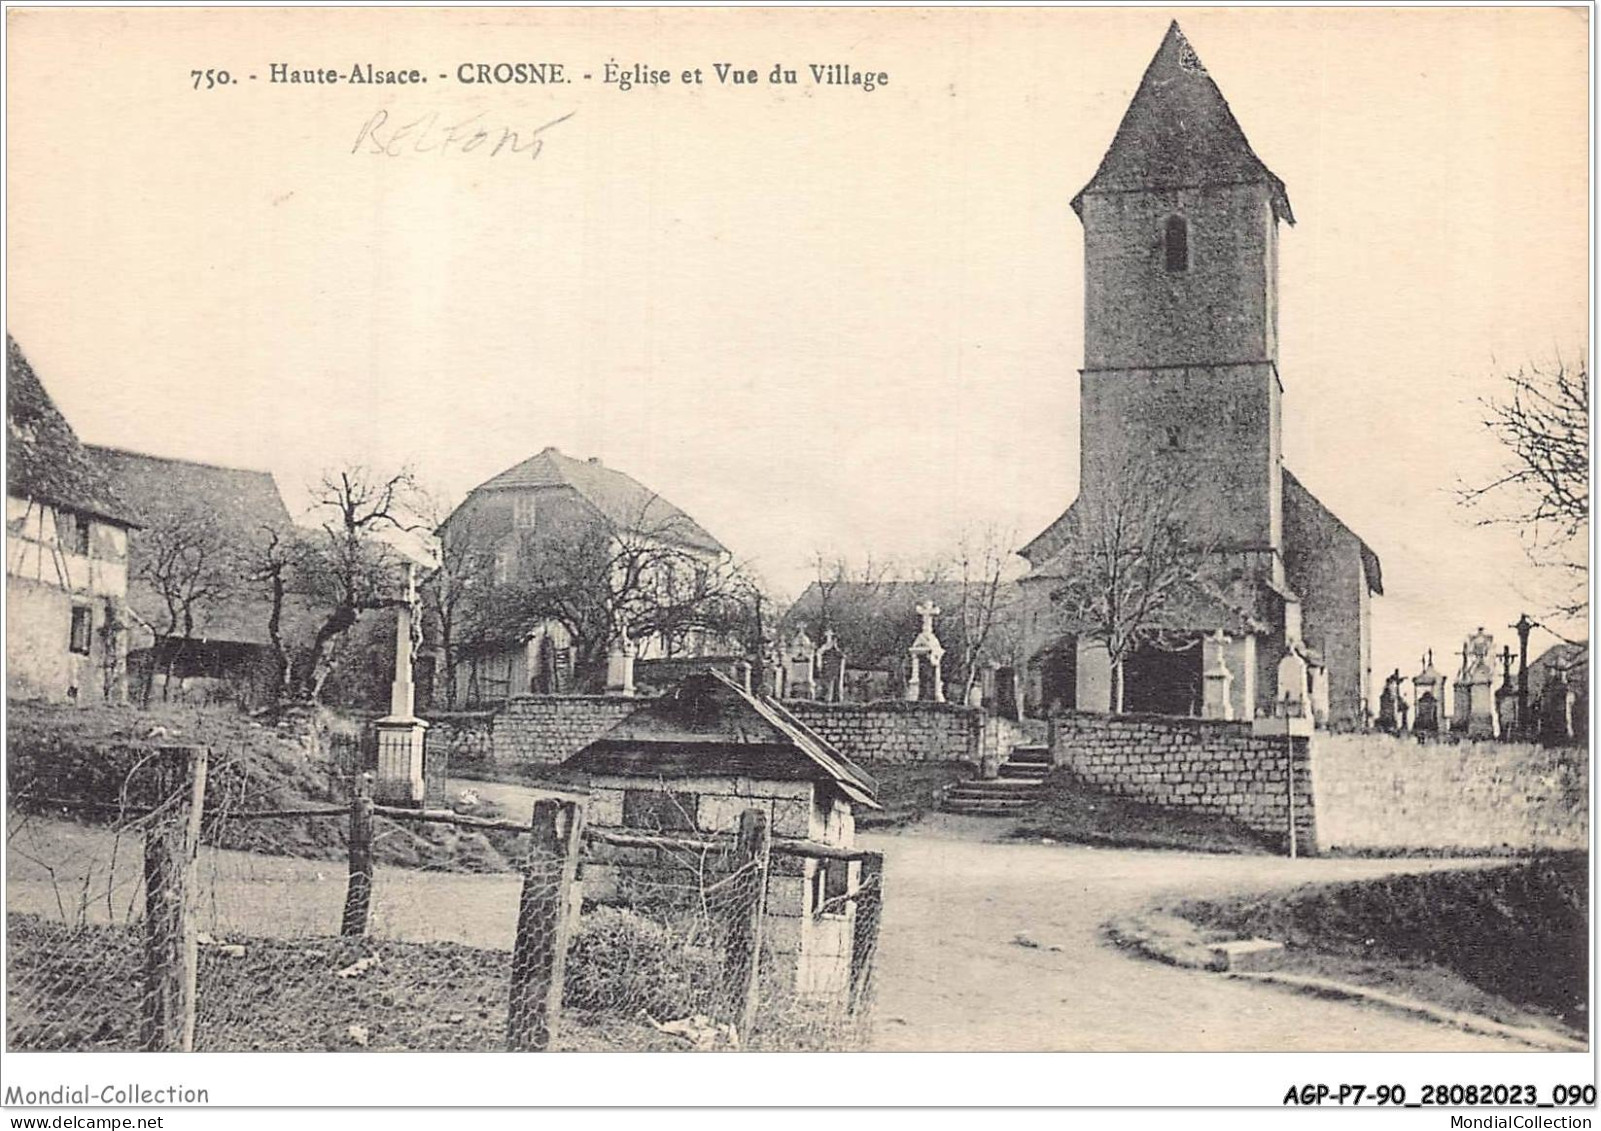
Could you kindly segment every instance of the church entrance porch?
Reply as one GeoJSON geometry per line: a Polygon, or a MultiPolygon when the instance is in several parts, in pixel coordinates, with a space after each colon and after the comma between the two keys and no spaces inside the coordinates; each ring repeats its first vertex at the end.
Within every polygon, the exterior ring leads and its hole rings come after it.
{"type": "Polygon", "coordinates": [[[1123,709],[1125,713],[1140,713],[1200,716],[1202,700],[1202,650],[1199,634],[1164,648],[1148,644],[1138,649],[1123,662],[1123,709]]]}
{"type": "Polygon", "coordinates": [[[1046,718],[1060,711],[1077,709],[1080,705],[1077,693],[1077,642],[1073,637],[1068,637],[1057,644],[1041,650],[1031,658],[1028,664],[1030,713],[1033,717],[1046,718]]]}

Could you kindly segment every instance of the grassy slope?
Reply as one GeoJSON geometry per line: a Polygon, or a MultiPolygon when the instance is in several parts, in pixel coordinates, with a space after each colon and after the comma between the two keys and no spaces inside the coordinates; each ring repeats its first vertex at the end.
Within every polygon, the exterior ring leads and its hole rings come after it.
{"type": "Polygon", "coordinates": [[[1208,852],[1258,854],[1268,851],[1263,838],[1245,825],[1228,817],[1165,808],[1106,793],[1083,783],[1064,770],[1055,771],[1047,777],[1037,804],[1020,816],[1013,836],[1112,847],[1136,847],[1208,852]]]}
{"type": "MultiPolygon", "coordinates": [[[[455,943],[312,937],[274,939],[231,937],[225,942],[244,945],[244,954],[234,957],[213,946],[201,947],[197,992],[196,1051],[339,1051],[343,1050],[492,1051],[504,1049],[512,953],[455,943]],[[352,977],[339,974],[367,956],[378,961],[352,977]]],[[[138,928],[94,927],[71,930],[33,916],[11,915],[7,918],[8,1049],[113,1052],[139,1048],[143,944],[138,928]]],[[[697,1013],[726,990],[713,959],[685,962],[688,951],[636,916],[609,910],[585,915],[567,961],[566,999],[552,1046],[565,1051],[682,1051],[687,1044],[652,1027],[645,1014],[664,1022],[697,1013]],[[591,924],[599,925],[600,946],[588,945],[591,924]],[[662,942],[646,951],[643,941],[662,942]]],[[[813,1051],[848,1047],[858,1034],[837,1016],[822,1017],[768,990],[750,1048],[769,1051],[813,1051]]]]}
{"type": "MultiPolygon", "coordinates": [[[[9,703],[6,767],[10,805],[23,811],[50,811],[29,798],[90,801],[113,805],[126,795],[136,808],[150,780],[142,765],[152,745],[197,744],[211,749],[207,795],[208,843],[255,852],[321,859],[343,859],[347,854],[347,822],[338,818],[228,821],[229,812],[327,807],[348,802],[349,790],[327,761],[311,756],[296,740],[229,709],[84,707],[17,702],[9,703]]],[[[380,863],[471,871],[511,871],[512,835],[465,830],[445,825],[383,823],[374,851],[380,863]]],[[[493,804],[460,807],[478,816],[500,816],[493,804]]],[[[116,815],[59,811],[101,824],[116,815]]]]}
{"type": "Polygon", "coordinates": [[[863,829],[900,827],[914,823],[936,808],[939,792],[945,786],[977,776],[977,766],[966,762],[914,762],[910,763],[864,762],[861,767],[878,782],[881,811],[858,809],[856,826],[863,829]]]}
{"type": "Polygon", "coordinates": [[[1583,853],[1550,853],[1505,866],[1397,875],[1374,881],[1332,885],[1309,885],[1281,894],[1216,901],[1191,900],[1171,905],[1165,909],[1225,937],[1257,936],[1286,942],[1288,968],[1383,988],[1450,1008],[1471,1010],[1511,1024],[1550,1019],[1582,1034],[1588,1023],[1587,861],[1583,853]]]}

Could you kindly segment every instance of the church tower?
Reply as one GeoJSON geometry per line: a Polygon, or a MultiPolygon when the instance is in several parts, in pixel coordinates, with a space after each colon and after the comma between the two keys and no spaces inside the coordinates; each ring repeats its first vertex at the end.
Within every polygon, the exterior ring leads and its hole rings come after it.
{"type": "Polygon", "coordinates": [[[1285,695],[1310,704],[1311,717],[1335,726],[1362,726],[1370,713],[1370,595],[1383,594],[1379,557],[1283,466],[1278,351],[1278,240],[1280,223],[1295,223],[1284,185],[1255,154],[1219,89],[1176,24],[1171,24],[1093,177],[1071,203],[1083,226],[1085,254],[1085,353],[1081,378],[1080,498],[1019,552],[1032,566],[1022,583],[1034,595],[1027,697],[1036,711],[1105,709],[1117,685],[1126,711],[1272,721],[1285,695]],[[1193,541],[1217,551],[1213,582],[1169,602],[1147,622],[1166,636],[1144,642],[1115,668],[1093,626],[1061,626],[1054,615],[1052,587],[1084,566],[1070,553],[1074,529],[1131,501],[1118,487],[1152,474],[1158,483],[1180,487],[1193,541]]]}
{"type": "Polygon", "coordinates": [[[1093,178],[1071,203],[1083,226],[1085,246],[1085,355],[1081,378],[1081,493],[1089,496],[1131,459],[1156,458],[1196,489],[1195,506],[1211,542],[1243,555],[1255,571],[1282,583],[1281,388],[1277,363],[1277,246],[1279,222],[1294,222],[1283,183],[1257,158],[1219,90],[1174,21],[1170,27],[1093,178]]]}

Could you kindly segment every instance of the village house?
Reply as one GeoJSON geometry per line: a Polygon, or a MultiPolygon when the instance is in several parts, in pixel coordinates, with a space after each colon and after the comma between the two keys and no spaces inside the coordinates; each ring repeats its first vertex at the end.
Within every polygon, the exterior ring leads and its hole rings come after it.
{"type": "MultiPolygon", "coordinates": [[[[255,707],[270,699],[278,660],[272,637],[272,601],[266,585],[250,580],[263,548],[274,538],[287,545],[296,530],[271,472],[223,467],[91,445],[87,451],[142,528],[130,537],[128,601],[135,622],[128,652],[133,694],[154,700],[227,701],[255,707]]],[[[309,639],[315,612],[303,594],[284,593],[277,632],[287,648],[309,639]]]]}
{"type": "Polygon", "coordinates": [[[1295,222],[1284,185],[1255,154],[1216,84],[1174,22],[1150,64],[1100,166],[1071,204],[1083,224],[1085,247],[1085,356],[1081,373],[1080,494],[1072,507],[1020,551],[1033,568],[1023,581],[1034,609],[1030,644],[1037,698],[1055,707],[1106,711],[1112,672],[1106,648],[1084,626],[1062,625],[1052,614],[1050,592],[1062,576],[1062,555],[1076,512],[1089,514],[1120,488],[1124,469],[1144,463],[1171,481],[1189,485],[1191,536],[1210,547],[1232,599],[1194,593],[1160,647],[1145,646],[1123,664],[1125,710],[1200,715],[1207,671],[1227,675],[1226,717],[1249,719],[1274,710],[1280,661],[1292,651],[1311,673],[1306,693],[1331,726],[1361,727],[1370,715],[1370,595],[1383,593],[1379,558],[1283,465],[1281,416],[1284,387],[1278,364],[1278,225],[1295,222]]]}
{"type": "Polygon", "coordinates": [[[710,655],[728,651],[728,641],[695,625],[638,629],[631,640],[580,640],[572,623],[595,612],[600,599],[613,600],[619,609],[690,608],[697,586],[727,570],[731,556],[725,546],[683,511],[623,472],[605,466],[598,458],[575,459],[549,447],[474,488],[439,529],[443,560],[460,575],[460,584],[476,595],[473,627],[458,627],[447,656],[438,623],[429,627],[435,664],[447,668],[434,681],[453,680],[455,705],[472,706],[501,702],[512,695],[600,690],[608,648],[627,647],[639,660],[710,655]],[[570,618],[550,613],[558,602],[572,608],[570,618]],[[520,611],[529,595],[537,596],[531,611],[520,611]]]}
{"type": "Polygon", "coordinates": [[[7,336],[7,693],[9,697],[78,702],[121,701],[126,697],[128,539],[137,522],[109,488],[100,469],[48,395],[17,343],[7,336]]]}

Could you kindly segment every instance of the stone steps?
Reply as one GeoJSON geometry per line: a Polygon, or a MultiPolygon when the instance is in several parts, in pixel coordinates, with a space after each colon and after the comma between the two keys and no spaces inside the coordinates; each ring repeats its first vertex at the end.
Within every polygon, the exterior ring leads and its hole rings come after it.
{"type": "Polygon", "coordinates": [[[994,779],[970,779],[958,783],[946,791],[941,800],[941,809],[946,812],[979,816],[1012,816],[1028,810],[1051,768],[1051,755],[1048,747],[1037,745],[1021,745],[1013,748],[1005,761],[998,768],[998,777],[994,779]]]}
{"type": "Polygon", "coordinates": [[[1007,761],[998,768],[999,779],[1041,781],[1048,775],[1050,768],[1049,764],[1017,763],[1007,761]]]}
{"type": "Polygon", "coordinates": [[[951,800],[1028,800],[1039,790],[1041,782],[1034,780],[1014,780],[989,781],[971,780],[958,783],[947,792],[946,797],[951,800]]]}
{"type": "Polygon", "coordinates": [[[943,811],[957,814],[981,816],[1013,816],[1027,810],[1031,803],[1028,799],[1021,798],[1015,799],[955,800],[947,797],[942,806],[943,811]]]}

